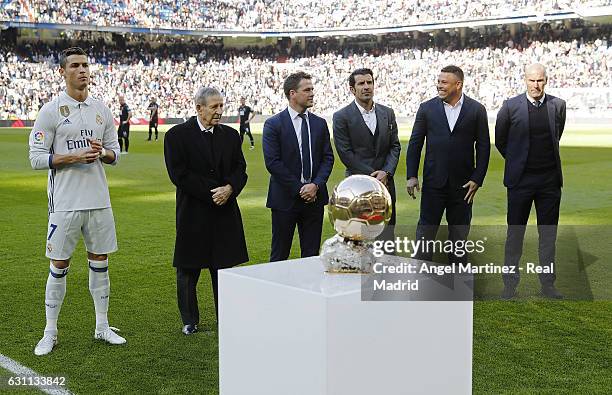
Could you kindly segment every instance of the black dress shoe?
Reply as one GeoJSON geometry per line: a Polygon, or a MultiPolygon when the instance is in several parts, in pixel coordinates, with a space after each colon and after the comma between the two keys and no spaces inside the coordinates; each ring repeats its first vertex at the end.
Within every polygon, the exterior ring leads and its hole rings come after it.
{"type": "Polygon", "coordinates": [[[516,296],[516,287],[508,286],[504,286],[504,288],[501,295],[501,298],[505,300],[509,300],[516,296]]]}
{"type": "Polygon", "coordinates": [[[553,286],[552,285],[550,286],[543,286],[541,289],[541,293],[544,297],[552,299],[563,299],[563,295],[553,286]]]}
{"type": "Polygon", "coordinates": [[[190,335],[195,333],[199,330],[198,329],[197,325],[185,325],[182,330],[183,334],[188,335],[190,335]]]}

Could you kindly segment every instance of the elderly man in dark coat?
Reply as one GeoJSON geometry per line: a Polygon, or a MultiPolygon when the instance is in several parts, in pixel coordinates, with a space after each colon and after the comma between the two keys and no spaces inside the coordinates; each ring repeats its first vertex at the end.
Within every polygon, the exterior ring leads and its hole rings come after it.
{"type": "Polygon", "coordinates": [[[198,330],[199,316],[196,288],[201,270],[207,267],[210,271],[216,311],[218,307],[217,298],[217,270],[227,268],[249,261],[240,210],[236,199],[247,182],[246,163],[242,153],[240,137],[236,130],[220,123],[224,101],[220,92],[213,88],[200,88],[196,94],[195,103],[197,115],[186,122],[170,129],[165,136],[164,147],[165,162],[170,179],[176,186],[176,238],[173,264],[176,268],[178,305],[183,323],[183,334],[192,334],[198,330]]]}

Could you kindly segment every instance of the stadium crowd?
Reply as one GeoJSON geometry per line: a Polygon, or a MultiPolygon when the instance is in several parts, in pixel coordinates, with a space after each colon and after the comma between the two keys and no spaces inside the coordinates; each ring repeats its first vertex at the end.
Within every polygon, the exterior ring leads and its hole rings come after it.
{"type": "Polygon", "coordinates": [[[389,0],[362,2],[347,0],[308,0],[300,2],[289,0],[160,0],[136,0],[116,2],[109,0],[60,0],[52,2],[37,0],[1,0],[0,20],[14,20],[41,23],[82,24],[102,26],[138,26],[152,28],[234,30],[292,30],[326,28],[352,28],[401,26],[442,21],[470,20],[494,17],[529,15],[563,11],[574,11],[585,7],[606,6],[612,5],[612,0],[500,0],[478,1],[446,0],[389,0]]]}
{"type": "MultiPolygon", "coordinates": [[[[361,66],[374,69],[377,87],[376,99],[394,108],[398,116],[414,116],[419,103],[435,95],[435,81],[440,68],[449,64],[459,65],[466,72],[465,93],[480,101],[490,110],[498,109],[504,99],[524,90],[522,67],[536,60],[548,66],[549,73],[549,88],[612,88],[612,32],[609,27],[568,31],[545,29],[522,31],[513,36],[504,29],[484,35],[475,31],[463,41],[447,33],[433,37],[425,33],[416,38],[392,35],[372,45],[338,41],[334,39],[309,41],[302,50],[299,46],[232,49],[224,48],[220,40],[210,39],[188,42],[173,39],[160,46],[142,47],[141,37],[133,37],[118,47],[103,41],[59,42],[52,46],[39,43],[23,45],[3,44],[0,50],[0,118],[34,119],[39,108],[62,89],[62,80],[57,70],[55,54],[62,48],[77,44],[89,50],[92,75],[92,94],[102,98],[113,109],[118,109],[117,96],[124,95],[135,117],[146,118],[149,99],[154,96],[160,105],[160,117],[184,117],[192,114],[193,94],[199,86],[213,85],[222,90],[227,98],[226,114],[236,115],[241,95],[258,113],[271,114],[284,108],[286,104],[281,85],[286,75],[299,69],[313,74],[315,87],[315,112],[328,116],[351,99],[346,80],[351,71],[361,66]]],[[[585,105],[569,100],[568,107],[585,105]]],[[[608,106],[608,102],[602,100],[597,106],[608,106]]]]}

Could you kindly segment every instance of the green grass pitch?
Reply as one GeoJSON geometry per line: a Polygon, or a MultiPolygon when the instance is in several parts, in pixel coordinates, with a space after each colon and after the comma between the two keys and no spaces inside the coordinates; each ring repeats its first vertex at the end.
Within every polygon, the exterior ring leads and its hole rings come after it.
{"type": "MultiPolygon", "coordinates": [[[[49,356],[34,357],[33,349],[44,329],[44,291],[49,263],[44,256],[44,239],[47,231],[46,172],[32,170],[28,162],[27,129],[0,130],[0,313],[0,353],[46,376],[65,376],[71,392],[87,394],[155,393],[159,394],[218,393],[218,366],[217,333],[209,332],[187,337],[180,333],[181,324],[176,305],[175,275],[171,263],[174,239],[174,188],[168,179],[163,160],[163,133],[159,142],[145,142],[146,132],[137,129],[132,132],[130,154],[122,157],[119,166],[106,168],[116,222],[120,250],[111,256],[111,292],[110,324],[119,328],[128,341],[126,346],[113,347],[93,340],[94,319],[93,304],[88,290],[86,257],[82,243],[77,246],[68,278],[68,290],[59,321],[59,344],[49,356]]],[[[482,301],[474,304],[473,390],[478,394],[530,393],[561,394],[612,394],[612,302],[552,302],[531,298],[517,302],[482,301]]],[[[561,210],[561,224],[612,224],[612,202],[609,183],[612,178],[612,148],[604,147],[562,147],[565,181],[561,210]]],[[[245,149],[249,181],[239,200],[252,264],[267,262],[272,231],[269,210],[265,208],[268,175],[263,164],[260,135],[256,134],[256,150],[245,149]]],[[[479,191],[474,208],[473,224],[505,224],[505,190],[502,185],[503,161],[493,148],[490,166],[484,187],[479,191]]],[[[405,192],[405,141],[404,137],[398,176],[398,224],[413,225],[418,219],[418,201],[409,200],[405,192]]],[[[203,329],[214,328],[214,312],[208,274],[203,274],[199,289],[203,329]]],[[[337,161],[329,184],[330,188],[343,178],[343,166],[337,161]]],[[[330,224],[325,220],[324,239],[333,234],[330,224]]],[[[297,242],[291,256],[297,258],[297,242]]],[[[0,393],[7,389],[0,382],[0,393]]],[[[9,373],[0,371],[0,378],[9,373]]]]}

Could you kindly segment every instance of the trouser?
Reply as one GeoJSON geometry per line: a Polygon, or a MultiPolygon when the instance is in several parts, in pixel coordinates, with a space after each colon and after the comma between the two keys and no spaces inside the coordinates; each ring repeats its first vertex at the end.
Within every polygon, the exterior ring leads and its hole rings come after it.
{"type": "MultiPolygon", "coordinates": [[[[468,204],[464,199],[468,189],[457,186],[451,186],[448,181],[446,185],[440,188],[434,188],[424,183],[421,196],[420,215],[416,233],[416,240],[423,240],[427,246],[427,241],[431,241],[435,240],[444,211],[448,225],[448,239],[454,242],[467,239],[469,232],[472,214],[472,204],[468,204]]],[[[416,254],[417,259],[422,260],[431,261],[433,257],[434,248],[426,248],[421,250],[416,254]]],[[[449,263],[467,263],[468,255],[458,256],[452,253],[448,253],[449,263]]]]}
{"type": "Polygon", "coordinates": [[[121,125],[118,130],[118,140],[120,147],[120,151],[123,152],[125,146],[125,152],[129,152],[129,126],[127,125],[121,125]]]}
{"type": "Polygon", "coordinates": [[[240,137],[242,142],[246,133],[249,137],[251,146],[255,145],[254,144],[254,140],[252,134],[250,130],[250,125],[248,124],[244,125],[241,125],[240,128],[240,137]]]}
{"type": "MultiPolygon", "coordinates": [[[[177,285],[177,297],[178,305],[182,321],[184,325],[195,325],[199,324],[199,312],[197,296],[197,284],[201,273],[201,269],[182,268],[176,267],[177,285]]],[[[209,268],[214,299],[215,312],[218,317],[218,276],[217,269],[209,268]]]]}
{"type": "Polygon", "coordinates": [[[152,131],[154,128],[155,132],[155,140],[158,140],[158,122],[156,121],[154,122],[149,122],[148,133],[148,140],[151,140],[152,135],[152,131]]]}
{"type": "Polygon", "coordinates": [[[307,257],[319,255],[323,220],[324,206],[317,203],[310,203],[310,204],[298,202],[295,208],[287,211],[272,209],[272,240],[270,261],[280,261],[288,259],[290,252],[296,225],[298,229],[301,253],[301,257],[307,257]]]}
{"type": "MultiPolygon", "coordinates": [[[[512,188],[507,188],[507,221],[508,225],[505,252],[504,264],[515,268],[513,273],[504,274],[503,279],[506,286],[516,287],[520,281],[519,262],[522,255],[524,236],[532,205],[535,204],[539,239],[539,264],[548,266],[555,261],[557,228],[559,217],[559,211],[561,196],[561,188],[557,170],[553,169],[545,172],[533,172],[525,171],[518,184],[512,188]]],[[[550,286],[554,284],[556,276],[554,272],[538,274],[542,286],[550,286]]]]}

